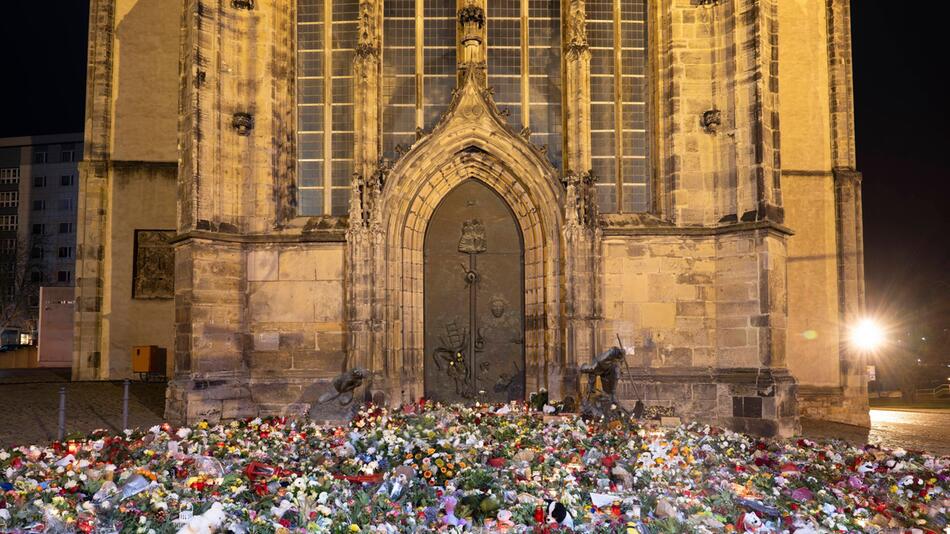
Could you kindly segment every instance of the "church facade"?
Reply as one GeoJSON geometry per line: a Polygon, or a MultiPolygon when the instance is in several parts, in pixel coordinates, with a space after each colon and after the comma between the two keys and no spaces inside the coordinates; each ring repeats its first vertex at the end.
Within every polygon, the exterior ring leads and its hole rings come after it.
{"type": "Polygon", "coordinates": [[[587,392],[579,368],[618,342],[628,351],[618,392],[622,402],[672,407],[678,415],[766,434],[792,434],[801,415],[867,425],[866,365],[845,343],[848,326],[864,309],[860,175],[855,169],[848,0],[454,0],[186,0],[162,4],[145,0],[92,0],[85,150],[81,181],[74,378],[94,380],[129,376],[131,346],[159,345],[172,354],[165,416],[174,421],[308,414],[321,420],[343,417],[347,407],[317,401],[344,370],[367,370],[356,397],[394,405],[423,397],[449,402],[520,400],[543,388],[553,399],[581,399],[587,392]]]}

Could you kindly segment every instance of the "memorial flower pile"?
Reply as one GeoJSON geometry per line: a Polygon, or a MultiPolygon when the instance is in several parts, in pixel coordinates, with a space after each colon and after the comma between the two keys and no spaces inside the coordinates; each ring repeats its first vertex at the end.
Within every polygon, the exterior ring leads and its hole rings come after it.
{"type": "Polygon", "coordinates": [[[392,411],[371,406],[361,409],[347,425],[334,427],[277,418],[173,428],[165,425],[115,436],[102,432],[45,446],[24,446],[0,451],[0,532],[116,532],[247,533],[270,532],[391,533],[400,532],[762,532],[947,532],[950,480],[950,460],[917,452],[854,447],[838,441],[766,440],[699,424],[663,427],[654,423],[585,421],[579,417],[546,415],[525,405],[483,406],[443,406],[423,402],[392,411]]]}

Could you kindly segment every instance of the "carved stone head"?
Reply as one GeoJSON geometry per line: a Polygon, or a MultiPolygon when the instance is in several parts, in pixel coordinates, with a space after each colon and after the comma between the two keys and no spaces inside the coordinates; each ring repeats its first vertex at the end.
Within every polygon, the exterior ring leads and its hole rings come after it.
{"type": "Polygon", "coordinates": [[[491,311],[492,315],[496,318],[501,318],[504,314],[506,309],[507,303],[503,297],[497,296],[491,300],[491,311]]]}

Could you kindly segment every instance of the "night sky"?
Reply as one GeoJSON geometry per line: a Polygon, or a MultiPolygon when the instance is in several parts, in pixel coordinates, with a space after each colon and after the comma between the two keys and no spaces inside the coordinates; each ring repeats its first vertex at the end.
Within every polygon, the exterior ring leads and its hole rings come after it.
{"type": "MultiPolygon", "coordinates": [[[[869,307],[909,325],[927,325],[941,330],[950,326],[950,245],[947,206],[950,191],[947,158],[950,154],[947,85],[938,80],[947,70],[945,34],[948,9],[943,3],[930,3],[924,8],[900,7],[892,2],[854,2],[853,19],[854,68],[858,166],[864,177],[864,228],[869,307]]],[[[83,130],[88,0],[8,0],[5,4],[0,39],[3,52],[3,80],[0,84],[5,108],[0,116],[0,137],[83,130]]]]}

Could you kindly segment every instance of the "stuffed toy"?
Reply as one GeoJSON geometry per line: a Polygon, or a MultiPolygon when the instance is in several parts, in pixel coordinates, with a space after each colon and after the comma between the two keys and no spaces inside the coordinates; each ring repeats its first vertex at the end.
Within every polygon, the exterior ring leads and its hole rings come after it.
{"type": "Polygon", "coordinates": [[[468,522],[455,516],[455,510],[458,503],[457,499],[452,496],[448,496],[443,501],[443,505],[445,513],[444,517],[442,519],[443,524],[454,527],[462,527],[467,526],[468,522]]]}
{"type": "Polygon", "coordinates": [[[737,532],[744,534],[758,534],[763,532],[763,524],[760,518],[753,512],[747,512],[740,515],[737,527],[737,532]]]}
{"type": "Polygon", "coordinates": [[[569,529],[574,529],[573,518],[569,510],[561,503],[557,501],[547,501],[546,506],[547,516],[547,522],[554,523],[569,529]]]}
{"type": "Polygon", "coordinates": [[[183,522],[185,523],[178,532],[177,534],[211,534],[217,531],[223,524],[227,518],[226,514],[221,503],[215,501],[209,509],[202,514],[194,516],[183,522]]]}

